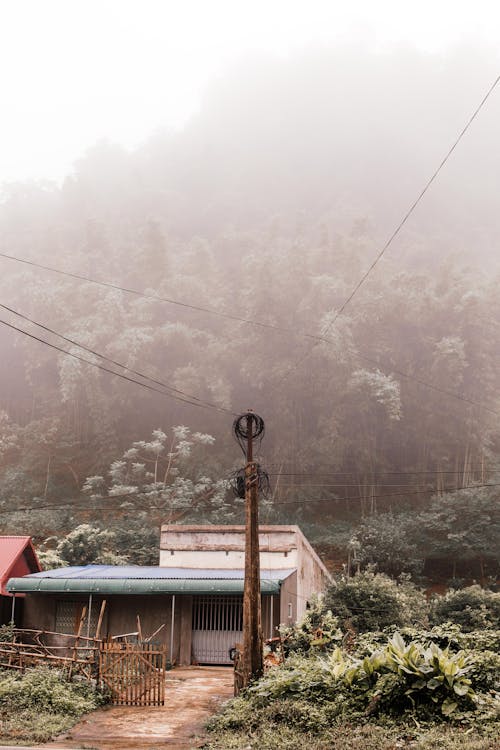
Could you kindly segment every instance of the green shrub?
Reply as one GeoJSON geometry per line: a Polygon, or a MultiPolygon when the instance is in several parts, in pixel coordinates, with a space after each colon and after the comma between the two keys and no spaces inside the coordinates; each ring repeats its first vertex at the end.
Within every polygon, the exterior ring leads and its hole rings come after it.
{"type": "Polygon", "coordinates": [[[14,624],[7,624],[0,626],[0,642],[12,642],[14,638],[14,624]]]}
{"type": "Polygon", "coordinates": [[[43,667],[37,667],[26,671],[25,675],[21,675],[16,672],[7,672],[0,675],[0,702],[3,708],[14,710],[33,708],[40,712],[46,711],[54,713],[62,713],[73,716],[77,716],[92,710],[102,701],[93,686],[86,682],[68,682],[59,670],[43,667]]]}
{"type": "Polygon", "coordinates": [[[26,671],[24,675],[8,670],[0,670],[0,723],[2,740],[37,742],[45,742],[55,735],[71,727],[81,715],[95,709],[105,701],[104,696],[86,681],[78,681],[68,682],[64,673],[59,670],[43,667],[37,667],[26,671]]]}
{"type": "Polygon", "coordinates": [[[310,607],[296,625],[280,627],[280,635],[283,641],[285,654],[296,653],[307,653],[311,651],[320,651],[335,647],[342,641],[344,634],[340,629],[338,618],[333,616],[330,610],[325,610],[323,597],[313,597],[310,607]]]}
{"type": "Polygon", "coordinates": [[[443,596],[436,597],[432,603],[430,615],[432,624],[450,622],[459,625],[463,631],[471,631],[485,628],[490,629],[500,629],[500,594],[475,585],[466,588],[450,591],[443,596]]]}
{"type": "Polygon", "coordinates": [[[397,582],[385,575],[369,570],[358,574],[351,578],[341,577],[327,590],[324,600],[325,609],[329,609],[338,618],[343,629],[352,629],[357,632],[376,631],[391,625],[398,627],[419,623],[426,623],[428,608],[426,596],[403,575],[397,582]]]}
{"type": "MultiPolygon", "coordinates": [[[[426,644],[435,643],[443,648],[448,648],[453,651],[467,649],[479,652],[484,651],[500,652],[500,630],[487,629],[464,632],[459,625],[448,622],[424,630],[413,627],[400,628],[399,632],[405,637],[413,639],[426,644]]],[[[386,635],[392,635],[395,630],[394,628],[386,628],[381,634],[368,633],[364,636],[359,636],[356,643],[360,644],[365,640],[368,647],[375,642],[383,643],[386,635]]]]}

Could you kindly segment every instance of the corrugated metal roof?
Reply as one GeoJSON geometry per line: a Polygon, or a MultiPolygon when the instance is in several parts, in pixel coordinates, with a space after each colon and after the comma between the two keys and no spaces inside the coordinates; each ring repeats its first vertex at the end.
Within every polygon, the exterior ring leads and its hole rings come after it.
{"type": "MultiPolygon", "coordinates": [[[[199,579],[110,579],[66,579],[34,578],[29,575],[22,578],[12,578],[8,583],[8,590],[13,593],[49,593],[121,595],[170,594],[243,593],[244,580],[240,578],[199,579]]],[[[281,580],[261,579],[261,593],[266,594],[279,594],[281,580]]]]}
{"type": "MultiPolygon", "coordinates": [[[[90,593],[113,594],[139,594],[186,593],[193,594],[216,593],[243,593],[244,571],[240,570],[170,568],[155,566],[122,566],[88,565],[89,566],[60,568],[9,580],[7,587],[10,593],[90,593]]],[[[276,570],[261,569],[261,590],[263,594],[279,593],[280,583],[294,573],[296,569],[276,570]]]]}
{"type": "Polygon", "coordinates": [[[8,592],[5,586],[9,577],[9,575],[17,560],[26,550],[28,563],[32,570],[40,570],[40,566],[33,547],[30,536],[0,536],[0,593],[5,596],[8,592]]]}
{"type": "MultiPolygon", "coordinates": [[[[87,565],[85,566],[74,566],[54,569],[32,574],[26,578],[63,579],[168,579],[244,579],[244,569],[234,569],[230,570],[222,569],[181,568],[161,566],[124,566],[102,565],[87,565]]],[[[267,569],[261,568],[261,577],[272,580],[283,580],[296,570],[294,569],[267,569]]]]}

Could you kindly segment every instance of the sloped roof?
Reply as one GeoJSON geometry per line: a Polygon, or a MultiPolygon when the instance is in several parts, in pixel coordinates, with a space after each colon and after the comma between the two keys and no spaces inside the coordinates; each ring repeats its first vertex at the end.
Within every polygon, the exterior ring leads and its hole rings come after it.
{"type": "Polygon", "coordinates": [[[34,571],[41,571],[41,567],[32,544],[30,536],[0,536],[0,595],[9,595],[6,588],[6,584],[11,574],[12,569],[21,556],[24,555],[28,566],[34,571]]]}
{"type": "MultiPolygon", "coordinates": [[[[61,568],[10,579],[8,586],[9,591],[18,593],[78,593],[124,594],[195,593],[243,593],[244,570],[198,569],[174,568],[154,566],[126,566],[88,565],[86,566],[61,568]]],[[[261,593],[279,593],[280,583],[294,573],[296,569],[282,570],[266,570],[261,570],[261,593]]]]}

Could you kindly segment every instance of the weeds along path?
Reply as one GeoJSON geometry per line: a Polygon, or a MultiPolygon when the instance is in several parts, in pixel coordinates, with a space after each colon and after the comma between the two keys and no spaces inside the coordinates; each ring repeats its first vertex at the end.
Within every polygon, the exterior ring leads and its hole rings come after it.
{"type": "Polygon", "coordinates": [[[97,750],[129,750],[141,748],[173,750],[190,750],[198,745],[198,739],[203,735],[205,722],[217,709],[219,704],[233,696],[233,669],[224,667],[188,667],[175,669],[167,674],[165,707],[135,707],[113,706],[98,710],[84,717],[71,731],[42,747],[53,750],[65,748],[90,748],[97,750]]]}

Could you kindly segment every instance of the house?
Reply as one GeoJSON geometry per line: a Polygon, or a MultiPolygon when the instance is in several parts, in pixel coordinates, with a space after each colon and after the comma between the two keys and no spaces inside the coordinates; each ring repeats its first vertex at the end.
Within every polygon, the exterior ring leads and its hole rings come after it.
{"type": "MultiPolygon", "coordinates": [[[[160,565],[156,567],[90,565],[81,567],[63,568],[11,579],[7,587],[11,593],[22,593],[26,596],[23,627],[75,633],[81,620],[82,609],[86,605],[88,614],[84,622],[83,634],[94,633],[102,601],[107,600],[100,636],[108,638],[140,630],[144,636],[156,633],[155,639],[167,644],[175,663],[230,664],[229,651],[242,637],[245,531],[243,526],[201,526],[164,525],[161,530],[160,565]]],[[[330,574],[297,526],[261,526],[259,530],[261,575],[262,621],[264,638],[272,637],[280,623],[292,624],[302,615],[312,594],[321,591],[330,580],[330,574]]]]}
{"type": "Polygon", "coordinates": [[[13,594],[8,591],[6,586],[8,579],[42,571],[32,543],[30,536],[0,536],[0,625],[9,623],[12,619],[13,612],[17,607],[19,616],[24,599],[24,593],[17,597],[18,601],[15,601],[13,594]]]}

